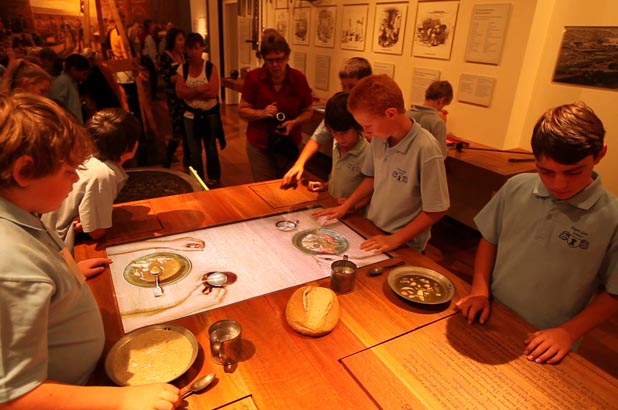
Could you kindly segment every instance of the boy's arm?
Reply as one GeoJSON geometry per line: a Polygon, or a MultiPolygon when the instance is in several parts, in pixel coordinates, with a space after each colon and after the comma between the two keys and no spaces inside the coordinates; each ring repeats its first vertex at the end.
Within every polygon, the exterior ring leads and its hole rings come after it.
{"type": "Polygon", "coordinates": [[[497,251],[497,245],[491,243],[484,238],[480,239],[475,258],[473,281],[470,294],[457,302],[456,307],[468,321],[469,324],[473,323],[479,313],[481,314],[478,319],[479,323],[484,324],[488,318],[490,313],[490,304],[489,302],[491,277],[495,263],[497,251]]]}
{"type": "Polygon", "coordinates": [[[6,410],[21,409],[37,409],[41,410],[62,408],[68,410],[87,410],[91,409],[102,410],[172,410],[180,400],[178,388],[169,384],[158,383],[138,386],[118,387],[88,387],[62,384],[49,381],[45,381],[39,386],[22,396],[7,403],[2,403],[2,408],[6,410]]]}
{"type": "Polygon", "coordinates": [[[312,139],[309,139],[300,154],[296,162],[284,176],[281,185],[282,189],[286,189],[290,187],[295,186],[292,182],[299,181],[303,174],[305,165],[310,158],[319,150],[319,143],[312,139]]]}
{"type": "Polygon", "coordinates": [[[363,180],[351,195],[343,203],[336,207],[327,208],[313,213],[315,217],[325,216],[327,220],[335,219],[343,217],[350,209],[354,209],[355,205],[366,198],[372,195],[373,189],[374,178],[366,176],[363,180]]]}
{"type": "Polygon", "coordinates": [[[569,352],[571,347],[575,341],[591,330],[618,314],[618,295],[612,295],[605,291],[595,296],[590,304],[576,316],[556,328],[545,329],[529,334],[527,339],[525,340],[526,348],[524,352],[528,359],[540,363],[547,363],[552,364],[560,362],[569,352]]]}
{"type": "Polygon", "coordinates": [[[367,251],[386,252],[398,248],[431,226],[445,215],[448,211],[436,212],[429,212],[421,211],[418,215],[403,228],[395,233],[388,235],[377,235],[369,238],[361,244],[360,248],[367,251]]]}

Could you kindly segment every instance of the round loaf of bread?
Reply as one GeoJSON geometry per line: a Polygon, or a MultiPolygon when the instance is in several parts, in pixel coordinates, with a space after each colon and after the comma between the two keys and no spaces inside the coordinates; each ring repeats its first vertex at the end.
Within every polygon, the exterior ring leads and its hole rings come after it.
{"type": "Polygon", "coordinates": [[[289,325],[296,331],[302,334],[310,336],[322,336],[332,331],[338,322],[340,309],[338,299],[335,293],[331,290],[327,288],[312,286],[305,286],[296,290],[288,302],[286,309],[286,319],[289,325]]]}

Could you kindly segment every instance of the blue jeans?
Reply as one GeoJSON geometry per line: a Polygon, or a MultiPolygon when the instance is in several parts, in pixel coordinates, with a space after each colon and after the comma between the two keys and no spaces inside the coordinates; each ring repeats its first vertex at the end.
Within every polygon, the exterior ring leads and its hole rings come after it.
{"type": "Polygon", "coordinates": [[[203,115],[195,115],[194,119],[184,118],[184,122],[187,141],[187,145],[189,152],[189,165],[193,167],[201,178],[205,181],[204,174],[204,167],[202,159],[202,140],[206,153],[206,168],[208,179],[219,181],[221,178],[221,167],[216,144],[218,129],[218,118],[219,112],[203,115]]]}

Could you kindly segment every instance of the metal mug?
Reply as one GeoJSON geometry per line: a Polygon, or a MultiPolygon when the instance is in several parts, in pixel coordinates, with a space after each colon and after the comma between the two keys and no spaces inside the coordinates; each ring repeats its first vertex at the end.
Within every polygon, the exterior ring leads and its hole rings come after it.
{"type": "Polygon", "coordinates": [[[349,261],[347,255],[344,255],[343,259],[336,261],[331,264],[331,279],[330,286],[333,291],[337,293],[348,293],[353,291],[357,274],[357,266],[353,262],[349,261]]]}
{"type": "Polygon", "coordinates": [[[240,324],[236,321],[227,319],[218,321],[211,325],[208,330],[212,360],[214,363],[222,365],[230,365],[238,362],[241,356],[242,340],[241,336],[242,328],[240,324]]]}

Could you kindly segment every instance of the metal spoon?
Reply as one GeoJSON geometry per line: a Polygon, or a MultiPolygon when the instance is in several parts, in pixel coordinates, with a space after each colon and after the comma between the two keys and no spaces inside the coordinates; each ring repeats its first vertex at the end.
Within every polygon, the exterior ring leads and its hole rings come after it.
{"type": "Polygon", "coordinates": [[[400,261],[386,265],[376,267],[372,268],[368,271],[368,275],[371,276],[377,276],[383,273],[385,269],[386,269],[398,266],[405,264],[405,262],[400,260],[400,261]]]}
{"type": "Polygon", "coordinates": [[[163,295],[163,290],[161,286],[160,285],[159,277],[162,273],[163,271],[162,267],[158,266],[154,265],[156,266],[152,266],[149,273],[155,278],[155,284],[154,293],[155,297],[159,297],[163,295]]]}
{"type": "Polygon", "coordinates": [[[181,398],[184,399],[192,394],[197,393],[207,388],[212,382],[216,377],[214,373],[210,373],[197,379],[190,385],[188,390],[181,394],[181,398]]]}
{"type": "Polygon", "coordinates": [[[209,273],[204,280],[207,283],[212,286],[222,286],[226,284],[228,280],[228,276],[225,273],[217,271],[216,271],[209,273]]]}

